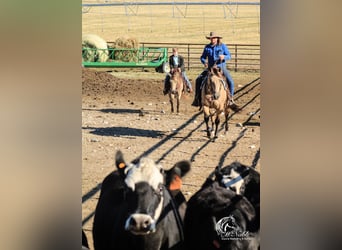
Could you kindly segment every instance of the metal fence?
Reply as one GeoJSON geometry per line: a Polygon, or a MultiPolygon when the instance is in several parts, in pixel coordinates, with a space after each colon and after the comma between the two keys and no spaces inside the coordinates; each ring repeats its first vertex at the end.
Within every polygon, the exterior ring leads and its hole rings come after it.
{"type": "MultiPolygon", "coordinates": [[[[227,45],[232,57],[227,63],[228,70],[241,71],[260,71],[260,45],[256,44],[225,44],[227,45]]],[[[184,57],[187,70],[194,69],[196,70],[204,68],[200,61],[200,57],[206,44],[182,43],[157,43],[141,42],[139,46],[146,47],[164,47],[168,48],[168,54],[171,55],[173,47],[177,47],[180,55],[184,57]]]]}

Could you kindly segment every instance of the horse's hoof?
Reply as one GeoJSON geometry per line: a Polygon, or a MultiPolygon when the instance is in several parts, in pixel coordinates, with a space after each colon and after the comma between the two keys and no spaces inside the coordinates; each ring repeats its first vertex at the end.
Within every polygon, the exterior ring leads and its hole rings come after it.
{"type": "Polygon", "coordinates": [[[212,142],[214,142],[219,138],[217,137],[219,136],[215,135],[212,140],[212,142]]]}

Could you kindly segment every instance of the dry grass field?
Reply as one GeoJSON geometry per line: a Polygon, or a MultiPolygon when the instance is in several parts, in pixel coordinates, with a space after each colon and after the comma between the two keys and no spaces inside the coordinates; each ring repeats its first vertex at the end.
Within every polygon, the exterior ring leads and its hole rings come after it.
{"type": "MultiPolygon", "coordinates": [[[[126,36],[137,38],[141,42],[167,42],[206,43],[205,35],[209,34],[210,31],[216,31],[224,37],[224,42],[231,43],[259,44],[260,38],[260,5],[229,5],[225,4],[219,5],[160,5],[144,6],[131,4],[126,6],[112,6],[83,8],[82,21],[82,28],[83,33],[94,33],[102,37],[108,41],[112,41],[119,37],[126,36]]],[[[101,3],[105,1],[85,0],[82,3],[101,3]]],[[[213,0],[208,0],[204,2],[218,2],[213,0]]],[[[186,1],[189,2],[201,2],[199,1],[186,1]]],[[[148,2],[159,2],[154,0],[148,2]]],[[[141,3],[146,1],[140,0],[141,3]]],[[[241,3],[246,1],[240,0],[241,3]]]]}

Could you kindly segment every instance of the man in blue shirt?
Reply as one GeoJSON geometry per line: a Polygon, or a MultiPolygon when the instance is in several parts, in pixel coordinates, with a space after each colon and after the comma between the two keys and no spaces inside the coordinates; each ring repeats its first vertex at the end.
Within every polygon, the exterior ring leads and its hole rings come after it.
{"type": "Polygon", "coordinates": [[[230,96],[230,100],[233,104],[234,86],[234,82],[226,66],[226,61],[230,60],[231,58],[230,52],[225,44],[221,42],[222,37],[214,32],[210,32],[210,35],[205,37],[210,40],[210,43],[206,45],[200,58],[201,62],[206,68],[196,80],[196,85],[195,98],[192,106],[201,106],[200,96],[201,98],[201,92],[200,88],[204,79],[207,74],[207,69],[216,66],[221,69],[227,81],[231,97],[230,96]]]}

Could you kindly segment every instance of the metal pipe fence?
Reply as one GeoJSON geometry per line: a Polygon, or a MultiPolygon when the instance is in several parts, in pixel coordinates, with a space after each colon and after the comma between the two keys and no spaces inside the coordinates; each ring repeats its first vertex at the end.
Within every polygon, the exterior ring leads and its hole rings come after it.
{"type": "MultiPolygon", "coordinates": [[[[231,54],[231,60],[227,61],[227,66],[229,70],[240,71],[260,71],[260,44],[226,44],[231,54]]],[[[158,43],[142,42],[139,44],[143,47],[164,47],[168,49],[168,54],[171,55],[173,47],[177,47],[180,55],[184,57],[186,65],[187,70],[193,69],[197,70],[199,69],[203,69],[203,65],[200,61],[200,57],[204,48],[206,44],[184,43],[158,43]]]]}

